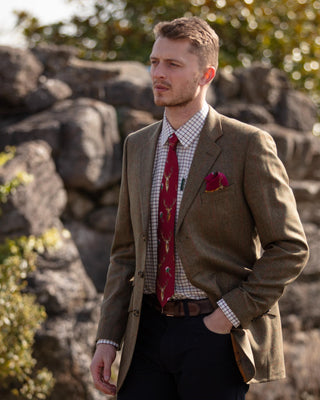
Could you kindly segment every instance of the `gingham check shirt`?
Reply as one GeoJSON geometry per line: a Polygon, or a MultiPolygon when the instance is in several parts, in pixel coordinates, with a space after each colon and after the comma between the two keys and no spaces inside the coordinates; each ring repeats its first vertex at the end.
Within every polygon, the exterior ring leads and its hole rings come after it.
{"type": "MultiPolygon", "coordinates": [[[[151,216],[149,226],[147,254],[146,255],[146,275],[144,294],[150,294],[155,293],[157,269],[157,236],[158,214],[158,205],[160,188],[169,146],[168,143],[168,137],[174,132],[179,140],[176,151],[179,165],[179,171],[177,201],[176,222],[177,222],[181,201],[196,147],[209,110],[209,106],[206,102],[202,109],[198,112],[186,123],[175,132],[164,114],[163,123],[157,146],[154,162],[151,195],[151,216]]],[[[172,299],[201,299],[207,297],[206,293],[192,285],[186,276],[179,256],[175,249],[175,293],[172,299]]],[[[238,319],[222,298],[217,303],[230,321],[237,327],[240,323],[238,319]]]]}

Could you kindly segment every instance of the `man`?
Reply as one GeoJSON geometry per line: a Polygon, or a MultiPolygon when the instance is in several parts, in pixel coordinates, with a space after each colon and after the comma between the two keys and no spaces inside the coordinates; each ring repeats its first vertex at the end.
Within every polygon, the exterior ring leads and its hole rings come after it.
{"type": "Polygon", "coordinates": [[[124,147],[122,179],[116,228],[97,337],[97,344],[91,370],[96,387],[105,394],[118,394],[118,400],[243,400],[249,383],[279,379],[285,377],[280,317],[277,303],[286,285],[297,277],[307,262],[308,248],[284,167],[277,156],[274,142],[266,132],[218,114],[205,101],[207,90],[216,73],[218,61],[218,37],[208,24],[195,17],[160,23],[155,28],[156,38],[150,58],[155,104],[165,107],[164,119],[129,136],[124,147]],[[111,366],[121,344],[123,348],[117,387],[110,382],[111,366]]]}

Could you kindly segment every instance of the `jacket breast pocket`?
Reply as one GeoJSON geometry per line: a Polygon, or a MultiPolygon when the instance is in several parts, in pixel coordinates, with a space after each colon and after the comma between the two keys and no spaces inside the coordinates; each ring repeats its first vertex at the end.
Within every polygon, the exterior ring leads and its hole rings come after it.
{"type": "Polygon", "coordinates": [[[237,198],[236,185],[231,185],[222,189],[211,192],[207,192],[203,191],[200,195],[201,208],[205,211],[207,217],[212,218],[224,218],[229,219],[235,216],[235,214],[239,213],[239,202],[237,198]]]}
{"type": "Polygon", "coordinates": [[[201,192],[200,196],[201,198],[201,202],[204,203],[214,201],[226,196],[234,194],[235,190],[235,185],[233,184],[218,190],[212,191],[205,192],[207,191],[205,191],[201,192]]]}

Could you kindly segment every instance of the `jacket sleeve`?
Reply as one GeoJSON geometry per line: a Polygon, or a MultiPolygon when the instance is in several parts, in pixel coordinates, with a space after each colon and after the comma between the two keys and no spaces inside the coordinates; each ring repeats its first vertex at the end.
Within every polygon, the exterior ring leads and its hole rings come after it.
{"type": "Polygon", "coordinates": [[[128,310],[132,289],[132,279],[134,275],[135,265],[135,250],[133,232],[130,211],[130,205],[127,175],[127,157],[128,137],[124,145],[121,185],[120,191],[118,211],[116,221],[115,230],[109,266],[102,304],[100,317],[97,334],[97,339],[107,339],[120,344],[122,340],[126,326],[128,315],[128,310]]]}
{"type": "Polygon", "coordinates": [[[244,171],[244,193],[254,219],[257,231],[259,235],[262,247],[262,255],[252,267],[252,271],[240,286],[225,294],[223,298],[240,321],[242,327],[246,328],[254,318],[258,317],[266,312],[276,303],[283,293],[285,286],[294,280],[301,272],[308,260],[308,247],[302,225],[296,207],[295,198],[289,185],[289,181],[284,167],[277,155],[275,143],[268,133],[258,130],[252,137],[249,142],[244,171]]]}

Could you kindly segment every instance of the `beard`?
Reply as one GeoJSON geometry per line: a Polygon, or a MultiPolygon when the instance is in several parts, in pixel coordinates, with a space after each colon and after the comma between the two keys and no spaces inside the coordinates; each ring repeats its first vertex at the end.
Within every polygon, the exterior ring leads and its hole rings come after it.
{"type": "Polygon", "coordinates": [[[184,87],[173,90],[171,85],[168,83],[160,83],[164,86],[169,90],[163,93],[157,93],[155,86],[157,82],[154,83],[154,87],[153,91],[154,97],[154,102],[157,106],[170,107],[184,107],[193,101],[196,96],[198,92],[198,83],[197,78],[193,80],[188,82],[184,87]]]}
{"type": "Polygon", "coordinates": [[[193,100],[195,96],[191,96],[182,96],[172,99],[168,99],[168,100],[160,96],[154,96],[154,102],[157,106],[168,107],[184,107],[193,101],[193,100]]]}

